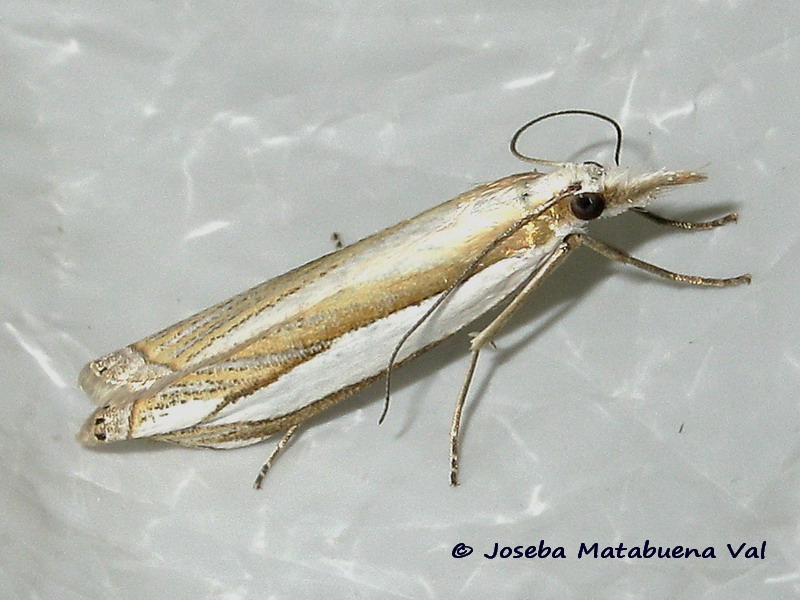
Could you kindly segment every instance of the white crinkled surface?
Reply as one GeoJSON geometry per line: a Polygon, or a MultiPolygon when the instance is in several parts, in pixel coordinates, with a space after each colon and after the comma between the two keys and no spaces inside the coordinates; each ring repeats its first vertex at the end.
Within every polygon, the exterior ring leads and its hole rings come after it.
{"type": "MultiPolygon", "coordinates": [[[[11,598],[515,598],[791,598],[800,586],[798,416],[797,200],[791,184],[798,160],[797,3],[642,1],[619,3],[414,3],[175,3],[5,2],[0,9],[0,124],[0,299],[2,364],[0,596],[11,598]],[[622,162],[636,169],[683,168],[708,171],[709,182],[673,192],[655,205],[665,216],[707,218],[738,209],[741,222],[714,232],[670,232],[630,214],[592,228],[595,235],[667,268],[718,277],[753,271],[753,286],[728,290],[682,289],[582,252],[553,276],[481,360],[463,438],[461,487],[447,486],[447,438],[452,407],[467,361],[465,332],[399,372],[388,420],[379,428],[381,386],[374,386],[318,419],[297,438],[256,493],[249,486],[271,445],[219,452],[139,442],[99,451],[81,448],[73,437],[93,407],[74,384],[83,364],[241,290],[331,250],[332,231],[352,242],[485,181],[528,168],[508,155],[507,142],[516,127],[540,113],[573,106],[617,116],[627,133],[622,162]],[[577,559],[580,542],[639,547],[644,543],[716,548],[717,559],[577,559]],[[564,547],[566,559],[490,560],[482,556],[493,546],[539,544],[564,547]],[[765,542],[766,559],[729,558],[725,544],[765,542]],[[450,556],[459,541],[476,549],[464,559],[450,556]]],[[[608,159],[610,132],[604,124],[570,117],[532,130],[523,141],[524,150],[555,159],[608,159]]]]}

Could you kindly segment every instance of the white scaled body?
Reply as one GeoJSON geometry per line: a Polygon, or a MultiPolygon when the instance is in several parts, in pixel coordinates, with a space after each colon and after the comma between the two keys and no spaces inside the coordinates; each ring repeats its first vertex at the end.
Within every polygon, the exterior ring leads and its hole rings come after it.
{"type": "Polygon", "coordinates": [[[384,373],[399,341],[419,321],[425,319],[401,347],[396,362],[402,362],[457,331],[497,305],[532,277],[570,234],[581,232],[592,217],[580,213],[581,199],[602,200],[602,216],[612,216],[633,207],[643,207],[660,188],[703,180],[702,175],[686,172],[658,172],[633,178],[623,169],[569,163],[548,174],[522,173],[477,187],[418,216],[282,275],[85,366],[79,384],[100,406],[87,421],[78,438],[85,444],[94,445],[134,438],[152,438],[190,446],[233,447],[253,443],[293,427],[384,373]],[[444,293],[445,297],[426,319],[426,314],[444,293]]]}

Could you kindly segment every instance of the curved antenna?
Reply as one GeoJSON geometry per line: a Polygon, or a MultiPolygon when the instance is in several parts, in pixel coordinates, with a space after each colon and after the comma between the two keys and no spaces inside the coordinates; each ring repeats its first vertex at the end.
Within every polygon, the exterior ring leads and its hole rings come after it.
{"type": "Polygon", "coordinates": [[[513,156],[526,162],[551,166],[561,166],[562,162],[547,160],[528,156],[520,152],[517,148],[517,144],[520,137],[528,128],[540,122],[553,117],[572,114],[587,115],[610,123],[615,128],[617,141],[615,145],[614,160],[616,166],[620,165],[619,159],[621,151],[623,134],[621,127],[615,119],[601,113],[589,110],[579,109],[565,109],[544,114],[530,121],[519,128],[513,136],[510,142],[510,150],[513,156]]]}

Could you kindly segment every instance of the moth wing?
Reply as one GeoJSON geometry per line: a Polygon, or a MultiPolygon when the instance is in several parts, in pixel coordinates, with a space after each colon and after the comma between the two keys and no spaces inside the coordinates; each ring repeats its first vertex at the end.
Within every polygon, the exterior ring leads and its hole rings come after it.
{"type": "Polygon", "coordinates": [[[79,385],[91,400],[99,405],[124,403],[152,388],[160,388],[181,374],[208,363],[255,339],[286,318],[290,313],[284,309],[286,299],[305,283],[318,280],[324,275],[332,272],[346,258],[341,256],[346,250],[327,255],[243,292],[187,318],[137,342],[88,363],[81,371],[78,381],[79,385]]]}

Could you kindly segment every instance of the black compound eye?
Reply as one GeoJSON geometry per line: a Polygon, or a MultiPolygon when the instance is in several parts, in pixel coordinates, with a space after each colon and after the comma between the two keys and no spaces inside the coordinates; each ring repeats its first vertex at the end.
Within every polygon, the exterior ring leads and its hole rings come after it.
{"type": "Polygon", "coordinates": [[[605,207],[605,200],[601,193],[587,192],[574,196],[570,203],[570,208],[573,214],[578,218],[586,221],[595,219],[601,215],[605,207]]]}

